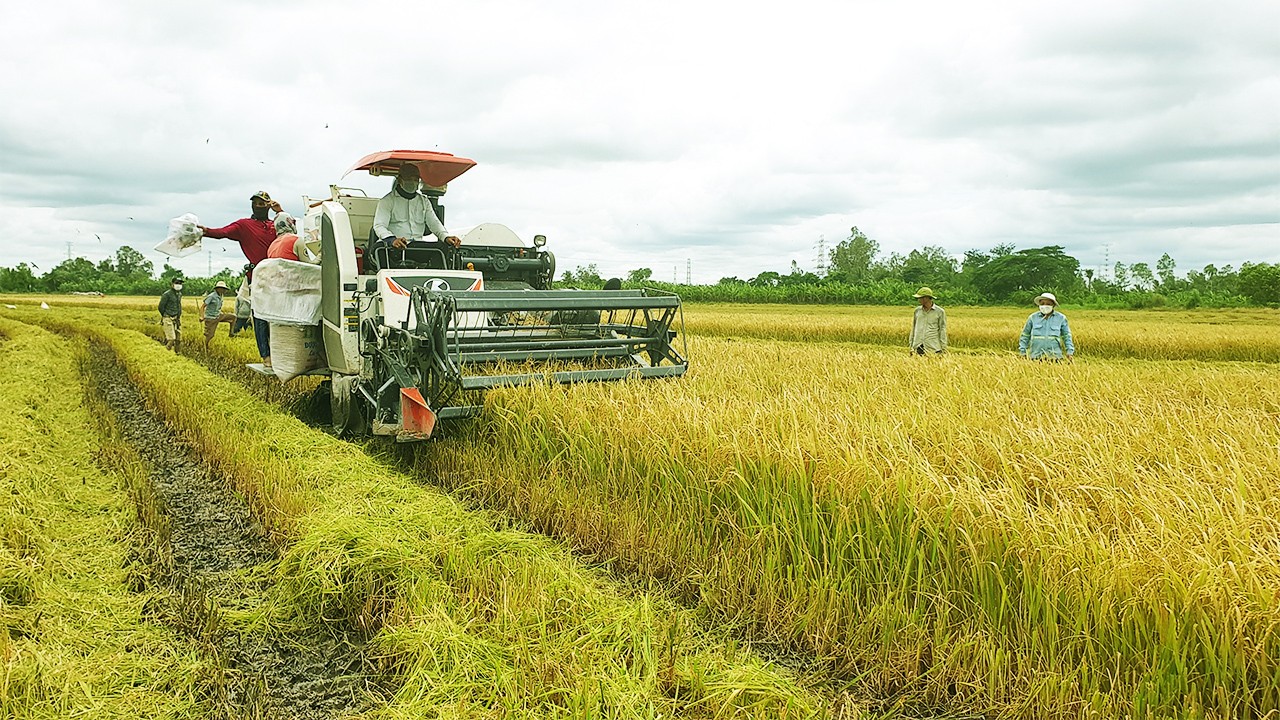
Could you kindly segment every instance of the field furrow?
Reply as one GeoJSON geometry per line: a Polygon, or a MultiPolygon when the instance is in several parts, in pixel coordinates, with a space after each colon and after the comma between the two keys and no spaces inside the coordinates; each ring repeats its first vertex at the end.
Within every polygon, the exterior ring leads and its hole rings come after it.
{"type": "Polygon", "coordinates": [[[367,712],[366,717],[731,717],[815,717],[856,711],[820,698],[746,649],[707,633],[691,613],[654,596],[625,593],[553,542],[506,527],[499,518],[478,514],[387,469],[352,446],[319,433],[251,397],[242,387],[215,376],[136,333],[64,317],[36,317],[66,329],[74,327],[108,343],[142,393],[218,472],[234,480],[256,515],[283,545],[279,561],[270,568],[268,600],[260,621],[285,625],[322,623],[366,632],[380,667],[397,679],[399,689],[385,707],[367,712]]]}
{"type": "MultiPolygon", "coordinates": [[[[690,308],[692,373],[677,381],[509,389],[490,393],[481,419],[454,427],[444,440],[379,456],[429,483],[498,510],[717,620],[731,634],[794,657],[834,693],[876,712],[1014,717],[1264,717],[1280,713],[1280,377],[1273,368],[1276,331],[1255,314],[1169,314],[1168,339],[1143,334],[1146,321],[1115,314],[1086,319],[1075,331],[1090,343],[1073,365],[1030,363],[1005,353],[967,352],[925,360],[888,347],[897,318],[853,311],[851,322],[800,311],[792,323],[754,307],[743,313],[730,308],[690,308]],[[847,338],[848,322],[873,329],[847,338]]],[[[308,384],[281,387],[243,372],[252,343],[222,341],[194,357],[281,406],[302,410],[308,384]]],[[[266,522],[294,538],[309,506],[280,513],[267,498],[296,502],[321,488],[284,491],[285,481],[273,479],[256,490],[266,522]]],[[[155,334],[147,316],[134,310],[67,311],[80,324],[103,322],[155,334]]],[[[352,445],[323,445],[337,477],[370,461],[352,445]]],[[[117,349],[175,366],[156,345],[139,339],[117,349]]],[[[155,395],[166,395],[164,373],[148,370],[155,395]]],[[[986,341],[995,344],[1006,319],[992,317],[986,341]]]]}

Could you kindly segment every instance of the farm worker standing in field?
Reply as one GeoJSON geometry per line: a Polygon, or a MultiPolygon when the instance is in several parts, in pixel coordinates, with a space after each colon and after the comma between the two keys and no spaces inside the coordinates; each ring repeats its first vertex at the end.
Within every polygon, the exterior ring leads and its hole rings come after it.
{"type": "Polygon", "coordinates": [[[411,163],[403,163],[399,168],[392,191],[380,199],[375,210],[373,229],[376,244],[365,257],[367,262],[377,254],[372,251],[378,248],[389,248],[404,249],[409,243],[421,240],[428,230],[441,242],[457,247],[461,242],[457,237],[450,235],[436,214],[429,198],[419,192],[421,180],[418,167],[411,163]]]}
{"type": "Polygon", "coordinates": [[[1058,303],[1054,294],[1045,291],[1035,299],[1039,309],[1029,317],[1024,326],[1019,343],[1019,353],[1030,359],[1039,360],[1059,361],[1065,358],[1070,363],[1075,350],[1067,319],[1064,315],[1056,310],[1058,303]]]}
{"type": "MultiPolygon", "coordinates": [[[[240,219],[222,228],[209,228],[198,226],[206,238],[231,239],[238,242],[251,266],[248,275],[251,279],[252,267],[266,258],[270,246],[277,236],[273,223],[268,216],[271,211],[278,213],[282,211],[279,203],[273,200],[267,192],[260,191],[251,195],[251,217],[240,219]]],[[[269,324],[254,318],[254,330],[259,352],[265,366],[270,368],[269,324]]]]}
{"type": "Polygon", "coordinates": [[[204,339],[206,348],[208,347],[216,331],[218,324],[225,322],[231,325],[236,319],[234,315],[222,312],[223,298],[229,289],[224,281],[218,281],[212,291],[204,297],[202,303],[203,307],[204,339]]]}
{"type": "Polygon", "coordinates": [[[247,277],[241,283],[235,299],[235,320],[230,330],[230,337],[236,337],[241,330],[250,325],[251,319],[251,305],[250,284],[247,277]]]}
{"type": "Polygon", "coordinates": [[[919,305],[915,308],[910,339],[910,348],[916,355],[924,355],[928,353],[944,353],[948,344],[945,311],[934,303],[933,291],[927,287],[923,287],[913,296],[919,300],[919,305]]]}
{"type": "Polygon", "coordinates": [[[172,280],[171,287],[162,293],[158,307],[165,336],[167,347],[177,353],[179,350],[181,337],[180,318],[182,310],[182,300],[181,293],[183,286],[182,278],[177,277],[172,280]]]}

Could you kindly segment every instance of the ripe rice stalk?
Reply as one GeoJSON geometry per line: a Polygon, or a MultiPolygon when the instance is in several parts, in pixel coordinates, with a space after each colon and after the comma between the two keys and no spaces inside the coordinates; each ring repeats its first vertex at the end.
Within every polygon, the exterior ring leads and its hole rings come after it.
{"type": "Polygon", "coordinates": [[[1062,367],[982,355],[929,359],[847,347],[719,339],[696,342],[695,357],[733,359],[699,364],[684,382],[508,389],[490,396],[488,422],[419,453],[421,471],[518,514],[583,548],[671,587],[763,638],[780,639],[858,677],[865,696],[908,692],[919,701],[971,712],[1002,712],[1051,698],[1052,716],[1075,717],[1095,706],[1117,715],[1142,707],[1158,713],[1195,704],[1218,718],[1280,708],[1279,555],[1280,377],[1264,365],[1092,361],[1062,367]]]}
{"type": "Polygon", "coordinates": [[[87,408],[75,356],[84,348],[37,328],[0,317],[0,413],[7,419],[0,427],[0,715],[8,718],[127,717],[205,718],[213,710],[203,699],[210,669],[190,642],[164,626],[144,620],[144,610],[155,597],[152,591],[133,592],[128,561],[137,527],[125,492],[126,479],[99,460],[103,440],[87,408]]]}
{"type": "Polygon", "coordinates": [[[176,356],[136,332],[84,325],[80,329],[107,341],[160,413],[181,429],[219,471],[235,479],[263,519],[287,546],[269,576],[275,605],[263,622],[329,622],[368,631],[383,665],[401,680],[401,688],[390,704],[369,717],[416,717],[438,714],[488,716],[498,708],[508,717],[819,717],[831,714],[830,705],[746,649],[709,635],[690,613],[652,596],[625,594],[548,539],[512,530],[386,468],[351,445],[315,431],[185,358],[176,356]]]}

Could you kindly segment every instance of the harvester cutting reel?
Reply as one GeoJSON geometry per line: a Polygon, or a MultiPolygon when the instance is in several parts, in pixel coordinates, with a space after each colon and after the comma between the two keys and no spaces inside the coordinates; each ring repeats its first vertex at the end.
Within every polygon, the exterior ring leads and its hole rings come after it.
{"type": "Polygon", "coordinates": [[[538,383],[578,383],[681,376],[688,368],[681,304],[677,295],[653,290],[598,291],[442,291],[417,286],[411,290],[409,317],[394,324],[367,317],[360,326],[360,352],[365,358],[365,372],[346,389],[334,382],[334,423],[338,430],[390,435],[403,442],[430,438],[438,421],[474,416],[481,410],[481,393],[487,389],[538,383]],[[351,399],[348,410],[339,409],[344,391],[351,399]]]}

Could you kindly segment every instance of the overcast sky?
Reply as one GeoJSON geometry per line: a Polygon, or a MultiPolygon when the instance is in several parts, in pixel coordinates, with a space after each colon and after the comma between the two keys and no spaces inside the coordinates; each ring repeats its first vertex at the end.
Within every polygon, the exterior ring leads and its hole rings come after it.
{"type": "MultiPolygon", "coordinates": [[[[1273,0],[998,2],[485,2],[41,2],[7,3],[0,33],[0,266],[34,261],[43,272],[73,253],[99,261],[124,243],[142,250],[160,267],[165,258],[150,249],[166,235],[168,219],[189,211],[213,227],[248,215],[249,194],[265,188],[296,216],[333,182],[384,194],[391,179],[340,173],[366,153],[393,148],[433,149],[473,158],[479,164],[450,185],[445,201],[449,228],[502,221],[524,237],[545,233],[562,269],[596,262],[606,276],[648,266],[658,279],[684,278],[689,259],[694,282],[816,265],[819,237],[832,247],[858,225],[887,253],[936,244],[955,254],[1008,242],[1020,248],[1060,244],[1087,266],[1175,257],[1180,273],[1209,263],[1280,262],[1280,3],[1273,0]]],[[[206,240],[209,253],[174,263],[190,274],[245,263],[237,244],[206,240]]]]}

